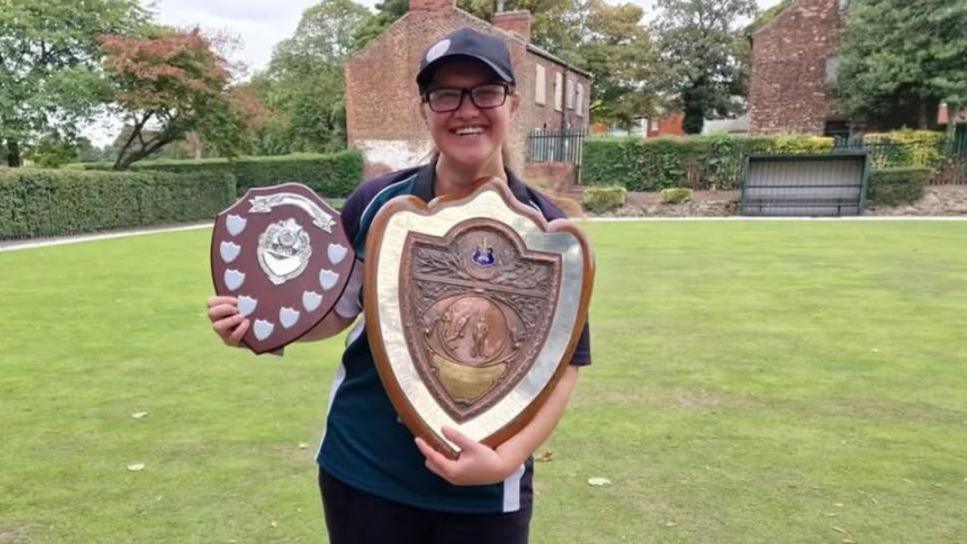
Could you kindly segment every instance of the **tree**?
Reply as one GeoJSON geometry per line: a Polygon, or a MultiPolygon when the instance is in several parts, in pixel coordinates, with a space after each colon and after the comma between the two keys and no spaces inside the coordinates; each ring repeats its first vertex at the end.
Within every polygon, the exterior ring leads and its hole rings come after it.
{"type": "Polygon", "coordinates": [[[293,36],[279,43],[274,50],[270,70],[276,75],[284,76],[290,74],[301,75],[319,68],[342,64],[351,51],[357,30],[370,13],[368,9],[350,0],[324,0],[305,10],[293,36]]]}
{"type": "MultiPolygon", "coordinates": [[[[551,52],[570,63],[579,64],[583,61],[577,49],[581,38],[579,23],[580,19],[580,0],[506,0],[502,2],[504,11],[528,10],[532,15],[530,42],[551,52]]],[[[497,0],[458,0],[458,7],[486,21],[492,21],[499,6],[497,0]]]]}
{"type": "Polygon", "coordinates": [[[344,69],[345,59],[351,51],[357,31],[370,13],[367,9],[349,0],[324,0],[305,11],[294,35],[280,43],[275,50],[267,71],[255,78],[256,88],[265,104],[276,118],[260,129],[262,137],[256,147],[266,152],[314,151],[319,152],[333,151],[345,148],[346,140],[344,93],[344,69]]]}
{"type": "Polygon", "coordinates": [[[255,80],[232,86],[230,93],[230,100],[239,117],[239,126],[243,133],[243,152],[251,154],[272,154],[270,153],[260,153],[259,143],[267,129],[271,125],[276,114],[263,100],[259,83],[255,80]]]}
{"type": "Polygon", "coordinates": [[[78,143],[80,143],[80,139],[75,140],[62,137],[58,134],[54,133],[43,137],[25,153],[26,157],[35,164],[43,168],[58,168],[76,159],[78,152],[78,143]]]}
{"type": "Polygon", "coordinates": [[[585,15],[581,42],[578,49],[580,55],[585,61],[585,67],[595,75],[592,85],[592,104],[591,111],[594,121],[617,124],[627,128],[636,120],[653,114],[658,110],[661,100],[657,93],[655,84],[660,78],[661,67],[650,36],[641,22],[644,10],[633,4],[610,5],[602,0],[589,0],[585,5],[585,15]]]}
{"type": "Polygon", "coordinates": [[[729,115],[735,113],[736,106],[730,97],[743,94],[742,59],[743,37],[737,23],[743,18],[756,16],[757,8],[754,0],[659,0],[660,15],[655,25],[659,51],[667,69],[666,92],[676,99],[684,113],[684,130],[690,134],[700,133],[706,117],[713,115],[729,115]]]}
{"type": "Polygon", "coordinates": [[[380,35],[387,27],[405,14],[409,8],[409,0],[384,0],[375,5],[375,13],[370,14],[359,24],[353,37],[352,50],[357,51],[361,49],[373,39],[380,35]]]}
{"type": "Polygon", "coordinates": [[[240,142],[241,134],[238,128],[238,116],[231,106],[228,93],[229,73],[225,60],[213,51],[211,42],[197,29],[186,31],[159,28],[151,36],[144,38],[113,35],[101,37],[101,46],[106,56],[105,66],[116,88],[114,99],[131,129],[119,150],[113,169],[125,170],[134,162],[151,155],[169,143],[179,140],[195,130],[203,135],[204,139],[225,154],[231,155],[240,142]]]}
{"type": "Polygon", "coordinates": [[[137,0],[92,0],[81,2],[70,0],[0,0],[0,143],[5,144],[8,166],[19,167],[23,150],[44,137],[48,143],[55,141],[68,143],[77,136],[79,123],[89,118],[109,97],[109,89],[99,65],[98,36],[105,34],[137,33],[147,19],[147,12],[141,8],[137,0]]]}
{"type": "Polygon", "coordinates": [[[849,7],[841,55],[839,78],[839,92],[842,106],[847,113],[872,125],[886,128],[893,124],[910,123],[921,129],[935,125],[936,105],[945,100],[953,113],[967,105],[967,22],[967,1],[939,2],[935,0],[854,0],[849,7]]]}

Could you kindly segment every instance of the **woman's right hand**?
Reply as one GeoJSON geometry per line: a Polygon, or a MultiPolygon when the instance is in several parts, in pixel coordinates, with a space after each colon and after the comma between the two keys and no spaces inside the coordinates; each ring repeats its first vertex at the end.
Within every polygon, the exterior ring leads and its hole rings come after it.
{"type": "Polygon", "coordinates": [[[250,321],[238,312],[237,298],[228,296],[213,296],[207,300],[208,314],[214,331],[226,345],[237,347],[250,327],[250,321]]]}

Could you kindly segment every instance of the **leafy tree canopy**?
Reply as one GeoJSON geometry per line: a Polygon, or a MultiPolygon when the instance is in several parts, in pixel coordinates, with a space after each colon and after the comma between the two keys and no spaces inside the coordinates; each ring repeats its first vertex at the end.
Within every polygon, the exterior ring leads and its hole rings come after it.
{"type": "Polygon", "coordinates": [[[742,20],[756,15],[757,7],[754,0],[659,0],[660,15],[655,27],[661,56],[668,70],[665,88],[668,95],[676,98],[685,115],[684,128],[688,134],[700,133],[706,117],[713,115],[729,115],[735,113],[735,105],[730,97],[743,93],[743,65],[745,39],[739,25],[742,20]]]}
{"type": "Polygon", "coordinates": [[[203,135],[204,139],[224,154],[231,155],[239,145],[239,123],[237,114],[231,105],[228,89],[231,75],[226,61],[213,50],[212,43],[197,29],[186,31],[158,28],[150,35],[144,38],[119,35],[103,36],[100,40],[105,57],[104,65],[111,78],[115,89],[114,100],[130,128],[130,134],[121,146],[114,168],[121,170],[195,131],[203,135]]]}
{"type": "Polygon", "coordinates": [[[841,55],[839,90],[842,105],[846,111],[855,117],[877,124],[895,119],[905,122],[905,113],[915,112],[911,123],[926,129],[933,124],[937,103],[947,101],[953,111],[967,106],[967,1],[940,2],[933,0],[853,0],[849,7],[841,55]]]}
{"type": "Polygon", "coordinates": [[[0,0],[0,141],[5,142],[9,166],[20,166],[21,150],[41,141],[48,147],[55,141],[60,145],[76,138],[79,124],[91,116],[110,96],[110,87],[99,64],[98,36],[109,34],[137,34],[148,19],[148,14],[136,0],[89,0],[82,2],[71,0],[0,0]]]}

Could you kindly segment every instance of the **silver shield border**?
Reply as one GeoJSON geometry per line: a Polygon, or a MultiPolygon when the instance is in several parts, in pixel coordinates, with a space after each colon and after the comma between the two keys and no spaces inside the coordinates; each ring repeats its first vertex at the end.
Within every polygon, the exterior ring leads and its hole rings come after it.
{"type": "Polygon", "coordinates": [[[378,321],[389,364],[404,395],[435,434],[458,452],[458,447],[439,433],[443,425],[456,428],[474,440],[481,441],[512,422],[500,416],[510,413],[519,415],[533,402],[553,377],[566,350],[579,316],[584,270],[585,257],[580,240],[569,232],[546,232],[531,219],[511,209],[495,190],[485,190],[461,205],[451,206],[430,216],[407,211],[396,212],[387,223],[377,257],[379,265],[376,284],[379,310],[378,321]],[[504,223],[518,233],[528,249],[559,254],[562,258],[562,281],[556,304],[557,310],[549,330],[549,341],[541,351],[527,375],[494,406],[472,419],[460,424],[453,420],[437,402],[420,378],[409,352],[403,332],[399,285],[400,267],[406,234],[413,232],[442,237],[457,223],[473,217],[487,217],[504,223]]]}

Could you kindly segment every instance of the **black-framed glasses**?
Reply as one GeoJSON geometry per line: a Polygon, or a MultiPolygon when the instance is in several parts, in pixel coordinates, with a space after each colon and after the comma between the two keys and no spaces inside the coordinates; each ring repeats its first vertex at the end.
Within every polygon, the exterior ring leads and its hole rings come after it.
{"type": "Polygon", "coordinates": [[[489,109],[501,106],[505,103],[509,88],[507,84],[493,83],[476,86],[470,89],[450,88],[440,88],[424,93],[423,102],[427,103],[431,110],[438,113],[452,112],[460,108],[465,96],[469,96],[473,104],[479,109],[489,109]]]}

